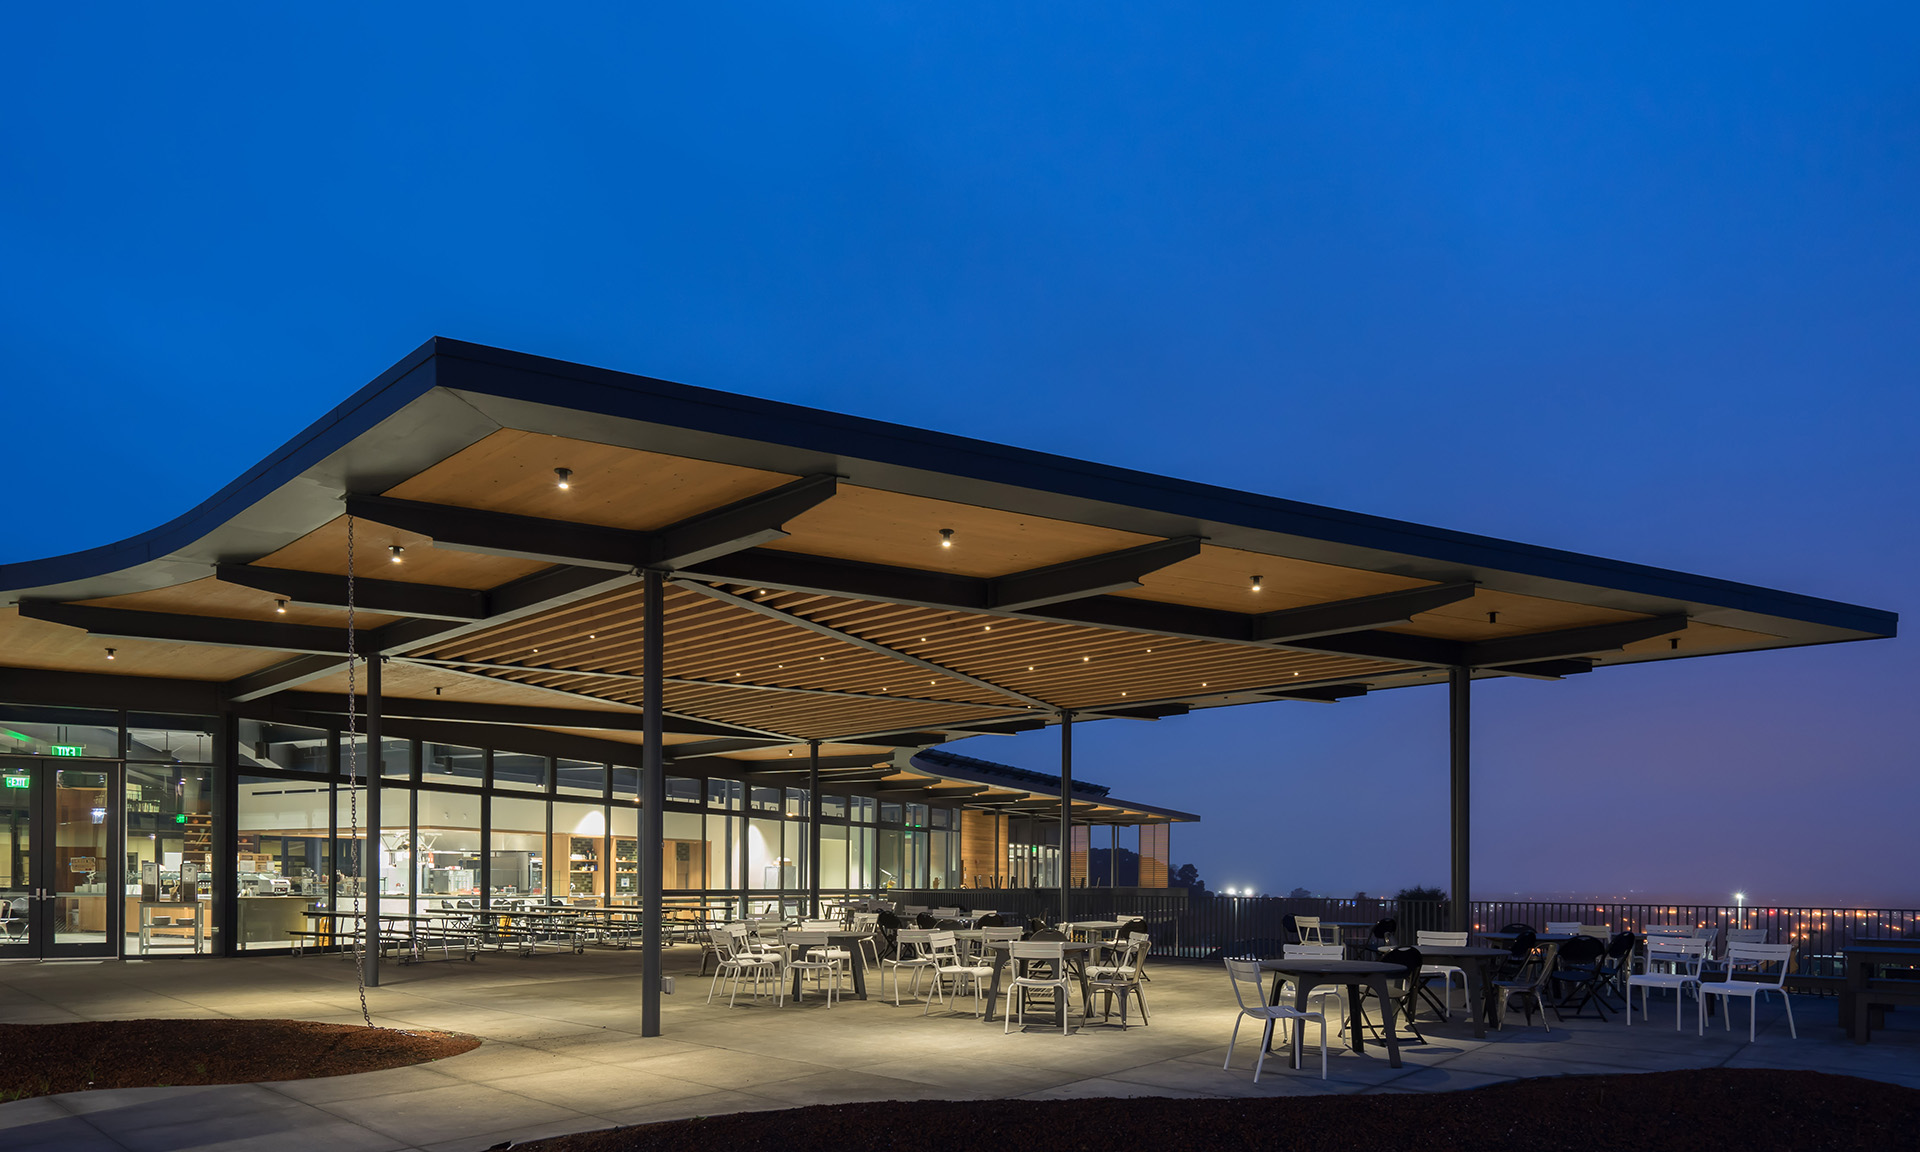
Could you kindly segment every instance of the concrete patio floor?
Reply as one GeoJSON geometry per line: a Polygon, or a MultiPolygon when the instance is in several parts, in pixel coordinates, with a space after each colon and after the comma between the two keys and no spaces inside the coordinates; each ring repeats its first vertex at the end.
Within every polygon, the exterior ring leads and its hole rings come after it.
{"type": "MultiPolygon", "coordinates": [[[[1747,1043],[1743,1004],[1730,1034],[1715,1019],[1704,1037],[1674,1029],[1672,1001],[1656,1001],[1650,1027],[1588,1020],[1521,1028],[1519,1014],[1480,1042],[1462,1022],[1420,1025],[1429,1043],[1404,1046],[1403,1068],[1392,1069],[1376,1044],[1363,1056],[1338,1048],[1323,1082],[1312,1046],[1300,1072],[1272,1057],[1258,1086],[1250,1081],[1258,1032],[1246,1025],[1230,1071],[1220,1068],[1236,1012],[1225,972],[1208,964],[1158,964],[1149,990],[1150,1026],[1076,1026],[1069,1037],[1032,1021],[1023,1035],[963,1015],[877,1000],[839,1004],[708,1006],[692,948],[668,952],[667,971],[678,976],[678,994],[664,999],[662,1038],[640,1038],[637,952],[602,951],[393,967],[369,999],[376,1024],[465,1031],[486,1040],[476,1051],[426,1065],[336,1078],[227,1086],[88,1091],[0,1104],[0,1145],[14,1152],[41,1149],[164,1152],[187,1149],[470,1150],[574,1131],[728,1112],[889,1099],[1126,1096],[1232,1097],[1455,1090],[1521,1077],[1719,1067],[1769,1067],[1838,1072],[1920,1087],[1920,1020],[1895,1020],[1866,1047],[1853,1045],[1836,1026],[1834,1000],[1796,996],[1799,1039],[1790,1039],[1780,1007],[1762,1008],[1758,1042],[1747,1043]]],[[[353,968],[335,957],[0,964],[0,1020],[15,1023],[137,1018],[281,1017],[359,1023],[353,968]]]]}

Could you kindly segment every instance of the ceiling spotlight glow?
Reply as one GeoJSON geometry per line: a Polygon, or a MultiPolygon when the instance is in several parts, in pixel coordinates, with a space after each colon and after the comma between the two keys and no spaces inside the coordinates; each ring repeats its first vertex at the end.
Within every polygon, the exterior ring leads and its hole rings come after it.
{"type": "Polygon", "coordinates": [[[402,558],[405,550],[403,546],[397,545],[393,545],[389,547],[390,561],[393,563],[398,564],[402,562],[402,558]]]}
{"type": "Polygon", "coordinates": [[[950,528],[943,528],[938,531],[941,537],[940,546],[943,548],[951,548],[954,530],[950,528]]]}
{"type": "Polygon", "coordinates": [[[570,490],[572,470],[563,467],[553,469],[557,479],[557,487],[562,490],[570,490]]]}
{"type": "Polygon", "coordinates": [[[112,660],[116,659],[116,649],[110,647],[105,649],[105,658],[108,660],[112,660]]]}
{"type": "Polygon", "coordinates": [[[287,600],[283,599],[276,599],[276,614],[285,615],[287,608],[287,600]]]}
{"type": "Polygon", "coordinates": [[[1251,577],[1251,591],[1258,593],[1262,590],[1262,576],[1256,574],[1251,577]]]}

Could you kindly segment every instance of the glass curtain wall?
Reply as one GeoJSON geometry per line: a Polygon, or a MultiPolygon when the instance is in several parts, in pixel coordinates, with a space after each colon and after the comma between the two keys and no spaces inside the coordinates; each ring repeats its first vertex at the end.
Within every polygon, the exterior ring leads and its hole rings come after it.
{"type": "Polygon", "coordinates": [[[237,945],[241,950],[290,948],[299,938],[296,933],[326,927],[308,920],[303,911],[317,902],[324,907],[333,870],[331,863],[331,784],[323,778],[269,777],[245,774],[237,782],[236,838],[238,847],[235,876],[237,945]]]}
{"type": "Polygon", "coordinates": [[[493,903],[546,895],[546,878],[548,805],[542,800],[495,796],[491,801],[491,837],[489,845],[489,898],[493,903]]]}

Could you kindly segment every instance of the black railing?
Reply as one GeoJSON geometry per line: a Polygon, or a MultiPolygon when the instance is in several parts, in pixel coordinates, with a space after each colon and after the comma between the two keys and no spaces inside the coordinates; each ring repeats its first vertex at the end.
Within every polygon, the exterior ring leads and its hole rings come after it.
{"type": "MultiPolygon", "coordinates": [[[[1417,931],[1449,929],[1448,903],[1364,897],[1346,899],[1224,896],[1181,889],[1084,889],[1074,890],[1072,911],[1075,920],[1138,919],[1145,921],[1156,955],[1205,960],[1232,954],[1273,954],[1286,942],[1285,916],[1315,916],[1324,921],[1369,925],[1390,917],[1405,940],[1417,931]]],[[[1841,952],[1854,937],[1911,938],[1920,943],[1920,910],[1749,905],[1740,906],[1591,902],[1473,901],[1468,924],[1475,930],[1496,931],[1510,924],[1524,924],[1542,932],[1551,921],[1603,926],[1612,932],[1672,924],[1715,929],[1761,929],[1769,943],[1794,945],[1793,971],[1801,980],[1839,977],[1841,952]]],[[[907,904],[992,908],[1014,921],[1035,917],[1052,920],[1057,914],[1057,892],[1038,888],[886,892],[887,897],[907,904]]]]}

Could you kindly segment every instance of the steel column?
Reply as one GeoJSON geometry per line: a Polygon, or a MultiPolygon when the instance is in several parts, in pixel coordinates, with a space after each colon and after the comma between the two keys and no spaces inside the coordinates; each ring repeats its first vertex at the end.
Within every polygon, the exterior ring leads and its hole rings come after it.
{"type": "Polygon", "coordinates": [[[807,837],[809,899],[811,916],[817,919],[820,915],[820,822],[822,810],[819,773],[819,740],[810,740],[809,745],[810,756],[808,779],[809,801],[809,821],[807,837]]]}
{"type": "Polygon", "coordinates": [[[376,653],[367,658],[366,677],[366,748],[362,763],[357,766],[366,783],[364,813],[367,823],[362,862],[364,948],[363,952],[364,982],[369,988],[380,984],[380,867],[382,858],[380,836],[382,820],[381,789],[381,723],[382,657],[376,653]]]}
{"type": "Polygon", "coordinates": [[[1060,849],[1058,858],[1059,884],[1060,922],[1064,924],[1070,920],[1071,852],[1072,733],[1073,712],[1064,709],[1060,714],[1061,744],[1061,769],[1060,773],[1061,821],[1060,849]]]}
{"type": "Polygon", "coordinates": [[[1469,930],[1470,868],[1470,711],[1471,667],[1454,666],[1449,673],[1451,862],[1451,878],[1449,896],[1450,930],[1455,932],[1469,930]]]}
{"type": "Polygon", "coordinates": [[[663,807],[664,803],[663,696],[664,573],[654,568],[644,572],[643,662],[643,722],[644,728],[641,825],[639,850],[643,912],[641,1023],[643,1038],[661,1034],[660,1012],[663,897],[663,807]]]}

